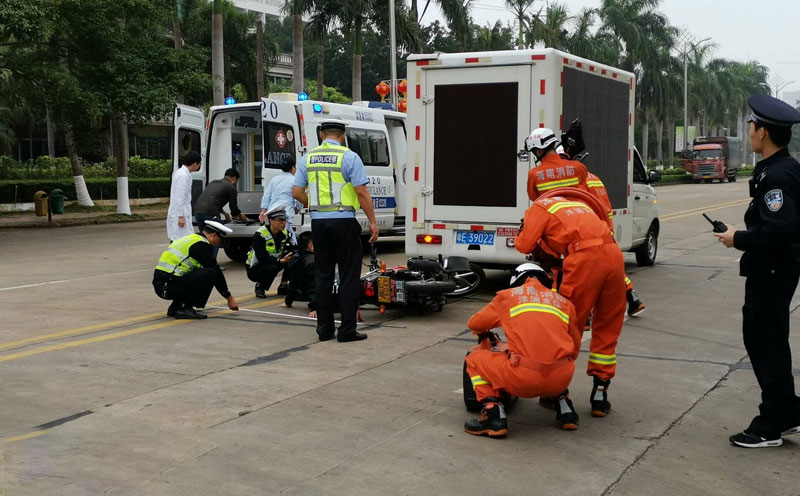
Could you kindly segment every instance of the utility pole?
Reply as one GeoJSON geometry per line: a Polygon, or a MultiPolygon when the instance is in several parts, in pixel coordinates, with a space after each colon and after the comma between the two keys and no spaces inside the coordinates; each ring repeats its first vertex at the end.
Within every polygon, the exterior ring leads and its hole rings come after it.
{"type": "Polygon", "coordinates": [[[684,115],[683,138],[682,149],[684,152],[687,148],[688,138],[688,60],[689,50],[695,51],[697,46],[706,41],[711,40],[710,36],[696,43],[694,41],[695,37],[685,29],[679,38],[679,42],[683,47],[684,77],[684,90],[683,94],[684,106],[684,115]]]}
{"type": "Polygon", "coordinates": [[[396,111],[397,108],[397,83],[398,85],[396,66],[396,43],[395,20],[395,0],[389,0],[389,8],[390,52],[391,102],[396,111]]]}

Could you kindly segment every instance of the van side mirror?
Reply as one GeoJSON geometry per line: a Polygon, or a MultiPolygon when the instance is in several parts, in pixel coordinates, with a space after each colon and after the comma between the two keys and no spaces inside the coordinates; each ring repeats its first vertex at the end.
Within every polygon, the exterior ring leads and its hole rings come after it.
{"type": "Polygon", "coordinates": [[[661,171],[655,170],[650,170],[648,176],[648,183],[656,183],[660,181],[661,177],[662,176],[661,171]]]}

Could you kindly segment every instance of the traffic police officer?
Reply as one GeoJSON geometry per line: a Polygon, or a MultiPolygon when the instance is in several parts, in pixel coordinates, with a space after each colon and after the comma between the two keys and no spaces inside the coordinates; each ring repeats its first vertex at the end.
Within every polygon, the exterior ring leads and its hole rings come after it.
{"type": "Polygon", "coordinates": [[[162,254],[154,271],[153,285],[155,292],[161,299],[172,300],[166,315],[180,319],[206,319],[206,314],[196,312],[195,307],[204,308],[214,286],[227,301],[228,306],[231,310],[238,311],[238,303],[229,290],[224,276],[213,254],[213,248],[220,245],[224,236],[233,231],[216,221],[206,221],[201,233],[184,236],[172,242],[162,254]]]}
{"type": "Polygon", "coordinates": [[[357,332],[356,327],[360,286],[359,282],[362,253],[360,238],[361,226],[355,217],[355,212],[361,207],[369,220],[370,243],[378,239],[378,228],[371,197],[366,186],[369,182],[361,158],[345,146],[345,122],[335,119],[329,119],[320,124],[321,145],[311,151],[300,161],[295,177],[293,188],[293,197],[310,208],[316,275],[315,283],[317,298],[317,333],[321,341],[332,339],[335,335],[334,308],[332,291],[335,275],[335,265],[339,270],[339,287],[338,294],[341,312],[341,322],[337,338],[340,342],[355,341],[366,339],[367,335],[357,332]],[[308,195],[304,190],[308,185],[308,195]]]}
{"type": "Polygon", "coordinates": [[[744,217],[746,229],[715,234],[726,247],[734,247],[744,252],[740,262],[740,275],[746,277],[743,313],[743,332],[744,342],[762,393],[760,413],[743,432],[730,437],[732,445],[749,448],[781,446],[783,435],[800,433],[800,399],[795,394],[789,338],[789,306],[800,277],[800,230],[798,226],[798,210],[800,206],[800,165],[788,152],[792,124],[800,122],[800,112],[781,100],[765,95],[753,95],[747,101],[752,110],[749,122],[749,134],[753,151],[764,157],[756,166],[750,184],[751,201],[744,217]]]}
{"type": "Polygon", "coordinates": [[[291,258],[294,246],[291,236],[286,227],[287,223],[286,205],[278,204],[266,213],[268,224],[258,229],[252,238],[252,247],[248,255],[246,263],[246,270],[248,278],[255,283],[255,296],[259,298],[266,298],[266,292],[272,284],[277,274],[284,269],[291,258]]]}

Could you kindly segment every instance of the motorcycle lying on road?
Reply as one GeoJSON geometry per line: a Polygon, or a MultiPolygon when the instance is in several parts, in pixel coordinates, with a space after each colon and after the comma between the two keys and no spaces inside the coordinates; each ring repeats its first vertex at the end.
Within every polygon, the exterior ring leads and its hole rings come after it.
{"type": "Polygon", "coordinates": [[[361,277],[361,292],[360,303],[378,306],[382,315],[387,308],[413,307],[422,312],[435,307],[440,312],[446,302],[446,297],[457,290],[456,276],[469,270],[467,259],[463,257],[452,256],[445,259],[440,255],[438,259],[409,258],[406,266],[387,268],[386,263],[378,259],[375,247],[372,243],[369,271],[361,277]]]}

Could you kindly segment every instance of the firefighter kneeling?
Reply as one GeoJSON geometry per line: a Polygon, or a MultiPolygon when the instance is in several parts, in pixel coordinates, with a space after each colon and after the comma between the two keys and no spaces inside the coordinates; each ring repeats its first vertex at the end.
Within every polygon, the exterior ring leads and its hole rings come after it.
{"type": "Polygon", "coordinates": [[[466,368],[478,400],[484,406],[480,418],[466,422],[465,431],[471,434],[501,437],[508,433],[505,411],[500,399],[503,392],[519,397],[556,396],[565,405],[557,414],[557,420],[566,425],[577,420],[566,390],[574,371],[574,360],[580,349],[580,334],[574,308],[567,299],[550,289],[551,281],[547,273],[536,264],[526,263],[516,269],[511,280],[511,288],[498,292],[494,299],[470,319],[468,326],[478,337],[480,346],[466,357],[466,368]],[[507,340],[507,352],[493,352],[485,338],[492,336],[490,329],[503,327],[507,340]]]}

